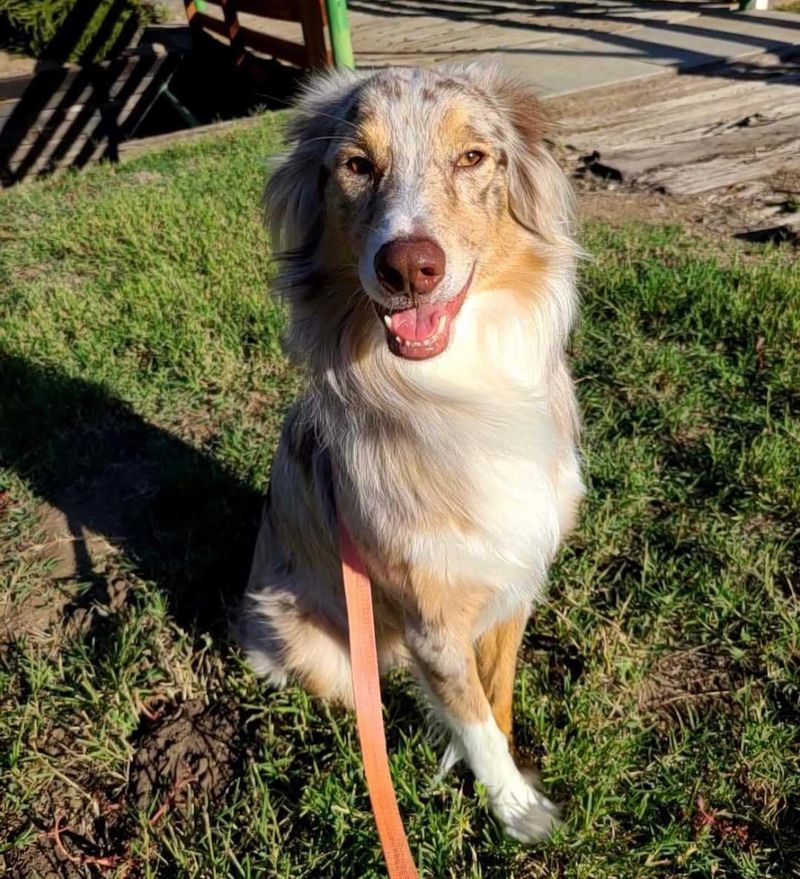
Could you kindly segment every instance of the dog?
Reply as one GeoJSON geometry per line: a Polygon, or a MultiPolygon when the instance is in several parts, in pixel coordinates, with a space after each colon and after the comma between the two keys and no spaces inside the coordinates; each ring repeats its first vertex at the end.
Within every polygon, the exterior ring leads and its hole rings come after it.
{"type": "Polygon", "coordinates": [[[266,187],[265,212],[280,262],[276,286],[289,304],[287,348],[307,374],[308,389],[285,417],[239,623],[239,636],[253,668],[277,687],[296,682],[323,699],[353,705],[346,618],[336,526],[337,508],[356,544],[372,580],[380,670],[412,666],[451,737],[445,763],[463,758],[487,791],[492,811],[510,836],[525,843],[542,838],[558,823],[557,810],[512,758],[512,699],[517,655],[532,607],[545,595],[547,571],[563,536],[572,528],[583,492],[577,443],[580,419],[564,349],[578,304],[571,187],[543,142],[549,127],[534,94],[496,69],[476,65],[433,69],[396,68],[366,75],[337,70],[311,80],[288,127],[288,147],[266,187]]]}

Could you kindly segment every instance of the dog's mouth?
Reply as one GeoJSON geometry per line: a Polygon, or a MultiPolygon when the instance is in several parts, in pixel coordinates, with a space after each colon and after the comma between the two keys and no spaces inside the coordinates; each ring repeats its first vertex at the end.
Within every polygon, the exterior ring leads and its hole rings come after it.
{"type": "Polygon", "coordinates": [[[458,294],[449,299],[435,302],[421,301],[411,307],[395,309],[391,309],[373,301],[376,311],[385,324],[388,348],[394,355],[411,360],[425,360],[441,354],[448,347],[453,322],[461,309],[472,280],[474,269],[474,265],[467,280],[458,294]]]}

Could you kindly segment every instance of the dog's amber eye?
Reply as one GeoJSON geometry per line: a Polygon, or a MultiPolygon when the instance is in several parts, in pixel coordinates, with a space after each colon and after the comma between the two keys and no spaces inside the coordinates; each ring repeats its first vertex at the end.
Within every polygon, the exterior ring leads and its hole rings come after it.
{"type": "Polygon", "coordinates": [[[346,161],[345,166],[351,173],[362,176],[372,174],[374,167],[372,163],[369,160],[362,156],[352,156],[346,161]]]}
{"type": "Polygon", "coordinates": [[[456,166],[460,168],[467,168],[476,166],[485,158],[485,154],[478,150],[469,150],[462,154],[456,162],[456,166]]]}

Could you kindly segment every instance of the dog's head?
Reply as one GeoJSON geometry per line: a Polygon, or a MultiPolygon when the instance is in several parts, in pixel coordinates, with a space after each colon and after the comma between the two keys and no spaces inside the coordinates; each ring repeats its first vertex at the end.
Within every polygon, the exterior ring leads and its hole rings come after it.
{"type": "Polygon", "coordinates": [[[466,297],[501,286],[519,285],[520,275],[531,271],[530,255],[570,246],[570,187],[542,142],[546,125],[536,97],[492,68],[462,67],[433,70],[393,69],[364,77],[349,73],[333,73],[313,79],[289,128],[289,152],[273,174],[266,193],[267,214],[273,234],[290,260],[285,285],[296,290],[305,286],[306,310],[315,308],[309,278],[322,279],[327,309],[332,290],[323,280],[335,277],[340,295],[353,309],[368,296],[375,327],[381,327],[391,353],[413,361],[431,358],[446,350],[466,297]],[[523,251],[529,258],[525,266],[519,262],[523,251]]]}

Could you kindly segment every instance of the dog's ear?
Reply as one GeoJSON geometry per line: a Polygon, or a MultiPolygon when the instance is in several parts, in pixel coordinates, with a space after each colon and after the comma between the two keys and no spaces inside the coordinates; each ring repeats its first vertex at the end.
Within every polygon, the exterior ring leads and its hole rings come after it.
{"type": "Polygon", "coordinates": [[[270,233],[274,249],[288,255],[308,254],[314,248],[322,233],[322,204],[327,175],[324,159],[347,110],[353,89],[359,78],[353,71],[337,70],[315,76],[310,80],[297,104],[285,133],[286,150],[272,165],[264,196],[265,220],[270,233]]]}
{"type": "Polygon", "coordinates": [[[510,123],[511,130],[506,152],[508,166],[510,211],[516,220],[548,243],[562,245],[571,242],[574,210],[574,197],[571,186],[547,147],[545,139],[554,127],[548,119],[540,102],[530,87],[511,78],[499,69],[477,65],[470,71],[478,87],[489,94],[491,100],[510,123]]]}
{"type": "Polygon", "coordinates": [[[574,200],[572,188],[545,143],[545,137],[554,127],[547,118],[539,101],[529,88],[508,80],[501,80],[498,86],[498,96],[506,106],[517,140],[508,151],[509,197],[511,212],[520,224],[540,235],[545,241],[555,244],[571,238],[573,222],[574,200]]]}

